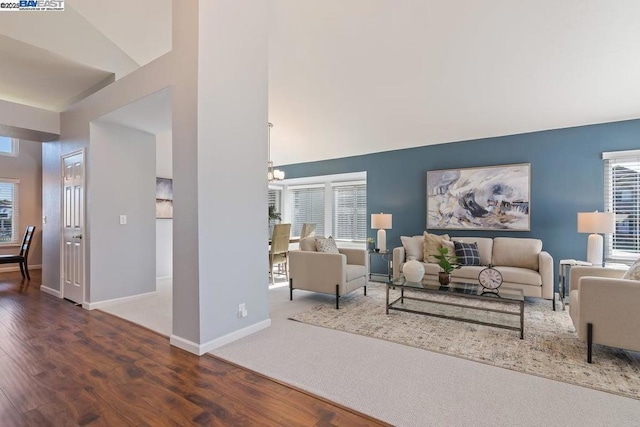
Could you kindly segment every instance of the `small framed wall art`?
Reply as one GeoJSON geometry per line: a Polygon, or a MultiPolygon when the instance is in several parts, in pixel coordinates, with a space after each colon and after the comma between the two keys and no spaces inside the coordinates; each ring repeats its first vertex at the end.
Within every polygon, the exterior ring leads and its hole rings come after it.
{"type": "Polygon", "coordinates": [[[166,178],[162,178],[156,177],[156,219],[173,219],[173,196],[172,179],[166,178]]]}

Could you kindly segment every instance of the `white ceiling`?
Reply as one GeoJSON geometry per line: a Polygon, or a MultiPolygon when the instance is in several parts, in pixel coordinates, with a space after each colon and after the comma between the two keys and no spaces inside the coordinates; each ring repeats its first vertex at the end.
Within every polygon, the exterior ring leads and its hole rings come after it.
{"type": "Polygon", "coordinates": [[[325,0],[321,3],[292,0],[273,0],[269,49],[269,121],[275,124],[272,130],[272,158],[277,165],[348,156],[416,146],[640,117],[640,0],[558,0],[325,0]]]}
{"type": "MultiPolygon", "coordinates": [[[[320,2],[293,0],[271,0],[269,55],[269,120],[273,123],[271,157],[276,165],[342,157],[431,144],[636,118],[640,117],[640,0],[324,0],[320,2]]],[[[59,111],[79,96],[89,94],[103,71],[119,78],[171,49],[171,0],[111,0],[66,0],[64,13],[0,13],[0,98],[59,111]]]]}
{"type": "Polygon", "coordinates": [[[123,126],[154,134],[164,133],[172,130],[171,123],[172,110],[171,101],[171,92],[169,87],[160,91],[140,99],[132,103],[122,107],[98,118],[99,121],[123,126]]]}
{"type": "Polygon", "coordinates": [[[62,111],[71,104],[101,88],[99,83],[109,76],[122,77],[171,49],[171,0],[138,0],[132,3],[121,0],[100,1],[96,0],[66,0],[64,12],[24,12],[0,13],[0,99],[7,100],[55,111],[62,111]]]}

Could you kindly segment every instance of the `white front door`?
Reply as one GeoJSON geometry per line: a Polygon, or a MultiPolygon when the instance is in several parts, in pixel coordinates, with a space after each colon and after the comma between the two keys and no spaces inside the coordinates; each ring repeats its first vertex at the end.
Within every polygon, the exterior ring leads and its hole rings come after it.
{"type": "Polygon", "coordinates": [[[62,261],[61,272],[62,294],[64,298],[80,304],[84,302],[84,242],[83,238],[84,228],[84,152],[62,156],[63,201],[61,217],[62,221],[62,235],[63,241],[61,257],[62,261]]]}

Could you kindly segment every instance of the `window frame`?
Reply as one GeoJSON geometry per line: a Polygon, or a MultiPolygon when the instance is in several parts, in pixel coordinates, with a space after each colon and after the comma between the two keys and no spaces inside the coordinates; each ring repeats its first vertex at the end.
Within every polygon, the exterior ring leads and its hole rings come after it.
{"type": "Polygon", "coordinates": [[[0,247],[12,246],[19,245],[21,237],[20,228],[20,210],[19,208],[20,180],[12,178],[0,178],[0,184],[13,184],[13,189],[12,212],[11,216],[12,224],[11,226],[12,230],[12,237],[11,241],[3,242],[0,241],[0,247]]]}
{"type": "MultiPolygon", "coordinates": [[[[618,230],[619,223],[632,216],[636,218],[635,224],[636,228],[633,238],[634,242],[629,243],[629,246],[635,246],[635,251],[627,251],[620,249],[616,249],[615,244],[616,239],[620,238],[617,232],[605,234],[605,263],[619,263],[630,264],[640,257],[640,234],[637,226],[640,225],[638,218],[640,215],[640,150],[625,150],[627,151],[605,152],[602,155],[604,165],[604,202],[605,212],[613,212],[616,217],[616,230],[618,230]],[[635,189],[635,193],[632,197],[636,201],[626,206],[625,213],[617,213],[615,209],[616,207],[616,189],[614,179],[614,168],[618,166],[623,166],[626,164],[638,165],[639,169],[636,171],[638,176],[632,183],[632,193],[635,189]],[[633,208],[630,214],[629,207],[633,208]]],[[[618,188],[618,192],[623,191],[618,188]]]]}
{"type": "MultiPolygon", "coordinates": [[[[296,190],[315,189],[322,189],[324,193],[323,198],[324,211],[323,216],[323,222],[322,227],[316,227],[316,234],[324,234],[327,229],[327,192],[325,183],[317,183],[315,184],[311,184],[293,185],[285,187],[285,195],[287,202],[286,216],[288,220],[285,222],[291,223],[291,230],[292,236],[299,237],[300,233],[295,233],[296,225],[294,222],[293,207],[294,209],[294,193],[296,190]]],[[[300,224],[300,229],[302,228],[302,224],[300,224]]]]}
{"type": "MultiPolygon", "coordinates": [[[[277,186],[283,188],[282,223],[292,223],[292,206],[291,193],[289,189],[307,186],[324,186],[325,192],[325,197],[324,232],[330,235],[333,228],[333,185],[338,184],[350,185],[355,182],[359,182],[368,185],[367,172],[363,171],[324,175],[316,175],[297,178],[289,178],[279,182],[277,186]]],[[[356,248],[363,248],[365,245],[365,241],[338,240],[339,247],[356,248]]],[[[367,206],[367,218],[369,217],[368,204],[367,206]]],[[[294,235],[292,228],[292,237],[299,237],[294,235]]],[[[367,228],[369,225],[368,219],[367,221],[367,228]]],[[[318,229],[315,234],[318,235],[318,229]]]]}
{"type": "Polygon", "coordinates": [[[8,138],[11,140],[12,148],[11,152],[0,151],[0,155],[2,156],[13,157],[18,157],[19,153],[19,139],[15,138],[7,137],[4,138],[8,138]]]}
{"type": "Polygon", "coordinates": [[[347,181],[331,182],[331,204],[332,226],[331,230],[334,238],[337,241],[360,243],[365,243],[367,238],[367,184],[366,180],[359,180],[355,181],[347,181]],[[364,186],[365,197],[365,209],[363,221],[364,221],[364,235],[362,239],[357,239],[357,231],[355,238],[348,239],[336,237],[337,218],[336,217],[337,213],[335,203],[336,203],[335,196],[336,196],[335,189],[342,187],[359,187],[364,186]]]}

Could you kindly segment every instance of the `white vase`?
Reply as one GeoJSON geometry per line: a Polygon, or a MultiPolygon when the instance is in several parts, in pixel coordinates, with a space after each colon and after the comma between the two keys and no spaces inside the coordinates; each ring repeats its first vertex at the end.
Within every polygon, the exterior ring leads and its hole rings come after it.
{"type": "Polygon", "coordinates": [[[423,279],[425,271],[423,264],[415,260],[411,260],[404,264],[402,271],[406,280],[409,282],[419,282],[423,279]]]}

